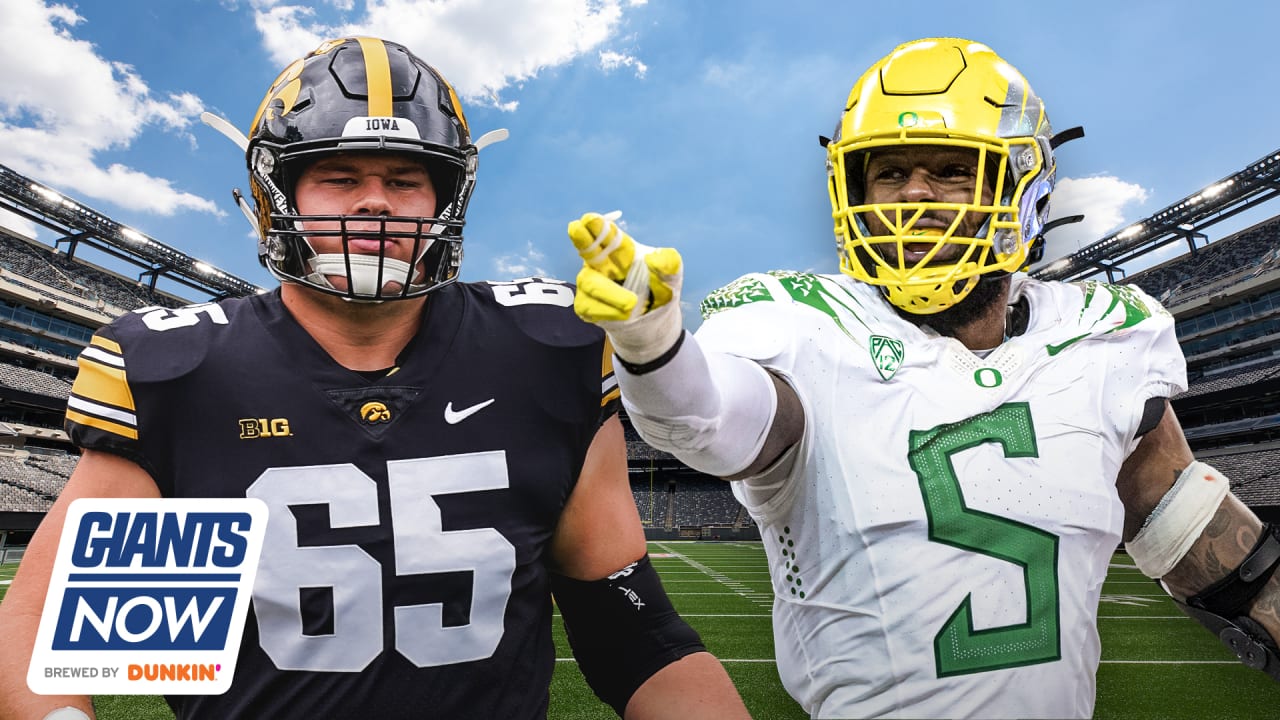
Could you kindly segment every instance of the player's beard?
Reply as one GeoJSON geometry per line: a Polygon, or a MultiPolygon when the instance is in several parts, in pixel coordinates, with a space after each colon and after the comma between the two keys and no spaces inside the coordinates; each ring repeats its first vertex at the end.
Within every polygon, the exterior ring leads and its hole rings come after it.
{"type": "Polygon", "coordinates": [[[938,313],[925,315],[912,313],[890,304],[899,316],[918,326],[928,326],[942,336],[955,337],[959,329],[969,325],[990,311],[991,306],[1005,298],[1011,281],[1010,274],[997,278],[983,276],[968,296],[949,308],[938,313]]]}

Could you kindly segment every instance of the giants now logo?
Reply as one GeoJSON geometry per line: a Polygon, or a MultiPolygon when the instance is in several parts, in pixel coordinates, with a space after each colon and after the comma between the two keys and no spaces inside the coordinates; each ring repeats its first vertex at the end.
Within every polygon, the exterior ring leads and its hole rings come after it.
{"type": "Polygon", "coordinates": [[[68,510],[28,675],[28,685],[39,694],[219,694],[230,686],[267,520],[267,507],[258,499],[84,499],[73,501],[68,510]],[[137,668],[176,669],[147,673],[137,668]]]}

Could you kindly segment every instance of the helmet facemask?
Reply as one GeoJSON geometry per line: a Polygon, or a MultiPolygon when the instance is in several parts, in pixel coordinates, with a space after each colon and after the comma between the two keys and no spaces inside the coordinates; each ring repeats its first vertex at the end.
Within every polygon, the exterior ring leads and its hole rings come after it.
{"type": "MultiPolygon", "coordinates": [[[[351,152],[352,144],[344,143],[338,148],[278,152],[280,171],[270,175],[254,174],[260,184],[289,189],[270,194],[274,206],[265,240],[260,242],[260,257],[272,274],[284,281],[297,283],[356,302],[373,302],[419,297],[457,279],[462,257],[462,214],[453,211],[464,206],[475,176],[437,158],[426,166],[433,185],[439,190],[435,216],[391,216],[303,214],[297,209],[295,187],[302,168],[314,160],[339,152],[351,152]],[[378,240],[381,250],[376,253],[352,252],[350,242],[353,238],[378,240]],[[318,253],[311,241],[317,238],[339,238],[342,249],[338,252],[318,253]],[[394,243],[410,247],[411,262],[388,256],[386,251],[394,243]],[[343,278],[345,289],[336,286],[331,278],[343,278]]],[[[405,155],[416,160],[424,151],[418,149],[405,155]]],[[[266,142],[258,146],[258,153],[271,152],[266,142]]]]}
{"type": "Polygon", "coordinates": [[[858,280],[880,287],[887,300],[900,310],[917,316],[944,312],[969,295],[981,280],[1000,278],[1024,268],[1043,231],[1054,174],[1050,128],[1041,103],[1019,73],[982,44],[944,37],[905,44],[872,67],[854,86],[833,140],[827,142],[828,187],[842,271],[858,280]],[[868,162],[879,152],[919,153],[919,148],[930,148],[944,154],[959,150],[976,162],[973,191],[969,197],[931,198],[918,202],[868,202],[866,190],[868,162]]]}
{"type": "Polygon", "coordinates": [[[1041,168],[1040,156],[1034,143],[989,143],[978,140],[909,136],[861,143],[857,149],[836,155],[832,176],[833,203],[839,203],[835,216],[842,271],[864,282],[879,286],[892,304],[910,313],[925,315],[944,311],[967,296],[984,276],[1003,276],[1026,265],[1028,244],[1021,242],[1024,210],[1015,200],[1027,197],[1023,192],[1041,168]],[[866,173],[870,157],[877,151],[902,148],[957,148],[972,152],[977,161],[972,195],[963,201],[866,202],[866,173]],[[1010,168],[1021,163],[1025,168],[1021,173],[1010,168]],[[923,244],[933,244],[928,250],[921,250],[923,244]],[[1022,160],[1009,161],[1011,155],[1022,160]]]}
{"type": "Polygon", "coordinates": [[[477,148],[472,143],[454,90],[434,69],[397,44],[370,38],[350,38],[328,42],[284,71],[271,88],[257,113],[247,155],[260,232],[259,259],[277,278],[360,303],[419,297],[457,279],[462,256],[462,228],[475,177],[477,148]],[[438,196],[434,216],[320,215],[299,213],[294,190],[303,170],[318,159],[341,154],[392,154],[423,164],[438,196]],[[312,242],[319,238],[340,238],[340,250],[317,253],[312,242]],[[378,252],[353,251],[352,240],[378,240],[378,252]],[[410,249],[410,262],[387,255],[392,243],[410,249]]]}

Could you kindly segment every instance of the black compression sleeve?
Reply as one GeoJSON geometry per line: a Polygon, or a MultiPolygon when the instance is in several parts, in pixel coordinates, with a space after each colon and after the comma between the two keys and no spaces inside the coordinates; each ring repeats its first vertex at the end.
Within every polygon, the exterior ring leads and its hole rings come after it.
{"type": "Polygon", "coordinates": [[[564,620],[569,640],[582,672],[593,692],[622,716],[629,699],[646,680],[667,665],[687,655],[705,650],[698,633],[679,617],[662,587],[661,581],[647,555],[605,579],[587,582],[552,573],[552,589],[564,620]]]}

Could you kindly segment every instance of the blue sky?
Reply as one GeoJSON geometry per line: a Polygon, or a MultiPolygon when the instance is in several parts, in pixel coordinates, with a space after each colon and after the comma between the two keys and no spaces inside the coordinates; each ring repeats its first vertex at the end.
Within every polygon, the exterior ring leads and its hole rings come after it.
{"type": "MultiPolygon", "coordinates": [[[[1280,107],[1274,39],[1280,15],[1273,3],[1133,2],[955,2],[584,0],[273,0],[82,1],[2,0],[0,9],[0,162],[197,258],[266,287],[275,283],[257,263],[250,227],[231,203],[231,187],[247,188],[243,158],[231,143],[198,121],[200,109],[212,110],[245,130],[269,83],[286,64],[329,37],[368,33],[401,42],[441,70],[459,89],[474,133],[508,127],[512,139],[482,151],[478,186],[468,213],[463,280],[501,279],[540,274],[572,280],[579,264],[564,234],[565,223],[585,211],[622,209],[627,228],[644,243],[679,247],[686,259],[687,302],[747,272],[780,268],[835,272],[836,261],[819,134],[830,135],[849,89],[862,70],[901,42],[923,36],[956,35],[987,43],[1022,71],[1043,99],[1056,129],[1084,124],[1088,137],[1061,147],[1053,215],[1084,213],[1088,221],[1051,234],[1049,259],[1072,251],[1207,185],[1280,147],[1280,107]]],[[[1266,205],[1214,230],[1212,238],[1280,212],[1266,205]]],[[[1,221],[31,232],[29,222],[1,221]]]]}

